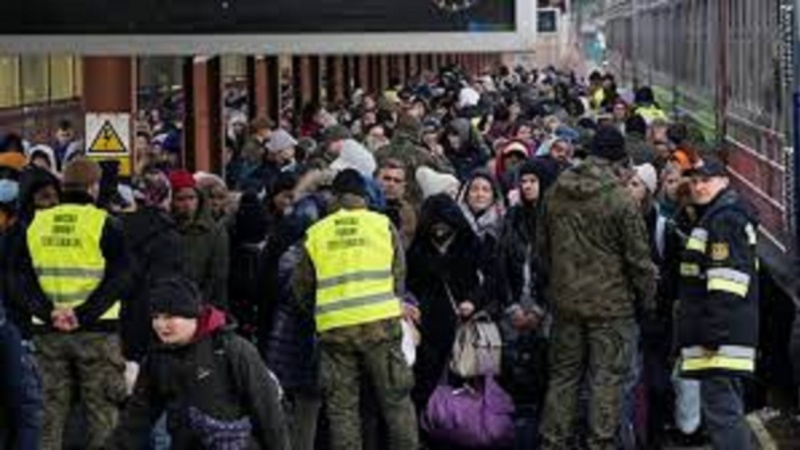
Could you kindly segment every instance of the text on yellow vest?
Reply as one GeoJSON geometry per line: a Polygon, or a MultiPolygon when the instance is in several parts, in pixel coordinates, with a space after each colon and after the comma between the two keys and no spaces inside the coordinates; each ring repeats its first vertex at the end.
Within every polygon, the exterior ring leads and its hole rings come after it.
{"type": "Polygon", "coordinates": [[[316,276],[316,320],[318,332],[369,323],[401,316],[401,304],[394,292],[394,279],[392,269],[394,258],[394,249],[389,220],[385,216],[365,210],[340,210],[315,225],[309,229],[305,246],[315,268],[316,276]]]}
{"type": "MultiPolygon", "coordinates": [[[[27,233],[27,240],[33,265],[40,285],[43,291],[56,307],[67,308],[76,308],[84,303],[100,284],[104,277],[106,262],[103,256],[100,242],[107,217],[106,212],[91,205],[65,204],[46,210],[38,211],[27,233]]],[[[102,315],[101,320],[118,320],[120,304],[116,302],[111,308],[102,315]]]]}

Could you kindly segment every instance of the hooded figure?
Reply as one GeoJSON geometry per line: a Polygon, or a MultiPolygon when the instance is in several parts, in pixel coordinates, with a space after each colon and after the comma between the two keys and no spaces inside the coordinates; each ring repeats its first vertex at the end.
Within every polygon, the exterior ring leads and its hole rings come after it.
{"type": "Polygon", "coordinates": [[[50,147],[46,145],[36,145],[27,150],[27,154],[30,164],[49,170],[53,173],[57,173],[58,167],[54,150],[50,147]]]}
{"type": "Polygon", "coordinates": [[[479,242],[458,205],[451,197],[441,194],[427,199],[422,206],[419,227],[408,253],[407,289],[418,299],[421,316],[420,331],[422,338],[414,368],[416,384],[412,395],[418,410],[422,410],[440,378],[449,359],[459,320],[456,311],[457,307],[464,302],[473,302],[475,312],[484,307],[480,286],[480,269],[474,256],[479,250],[479,242]]]}
{"type": "Polygon", "coordinates": [[[514,180],[517,167],[530,157],[530,153],[528,148],[524,142],[517,140],[513,140],[504,144],[501,148],[496,157],[495,168],[495,178],[500,181],[503,192],[506,193],[514,187],[514,180]]]}
{"type": "Polygon", "coordinates": [[[227,230],[214,221],[207,201],[199,191],[192,175],[184,171],[173,171],[169,177],[172,190],[172,215],[177,224],[177,228],[181,236],[179,250],[182,262],[182,274],[200,286],[204,300],[225,309],[227,304],[227,288],[229,269],[229,240],[227,230]]]}
{"type": "Polygon", "coordinates": [[[22,174],[20,182],[20,217],[24,222],[29,223],[33,218],[36,209],[43,207],[50,207],[58,204],[61,194],[61,182],[51,171],[37,167],[28,167],[22,174]]]}
{"type": "Polygon", "coordinates": [[[455,169],[457,177],[462,181],[466,180],[476,170],[483,167],[489,161],[489,151],[477,141],[472,132],[472,126],[469,120],[464,118],[459,118],[451,121],[446,130],[444,144],[446,155],[451,162],[455,169]]]}
{"type": "MultiPolygon", "coordinates": [[[[557,173],[555,168],[542,159],[533,159],[522,164],[517,173],[516,181],[520,202],[509,210],[503,222],[498,251],[498,279],[499,293],[503,314],[500,324],[503,331],[505,346],[503,354],[503,379],[518,407],[534,407],[535,412],[540,410],[545,390],[546,348],[545,344],[547,303],[542,291],[545,276],[536,249],[536,231],[542,203],[541,198],[553,182],[557,173]]],[[[523,413],[528,409],[520,408],[523,413]]]]}

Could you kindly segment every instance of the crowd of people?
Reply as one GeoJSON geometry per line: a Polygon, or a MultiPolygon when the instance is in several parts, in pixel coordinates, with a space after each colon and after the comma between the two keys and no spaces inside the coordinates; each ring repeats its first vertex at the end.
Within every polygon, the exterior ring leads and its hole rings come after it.
{"type": "Polygon", "coordinates": [[[9,133],[0,147],[0,315],[1,448],[58,450],[71,446],[90,449],[398,449],[651,449],[678,440],[710,442],[714,449],[753,449],[744,417],[742,381],[754,372],[758,325],[755,217],[730,187],[723,162],[700,145],[687,124],[671,120],[647,86],[632,92],[619,89],[612,74],[593,73],[585,80],[561,71],[498,67],[476,75],[452,67],[393,82],[385,92],[354,91],[349,99],[324,106],[309,103],[296,117],[248,119],[243,111],[229,110],[224,173],[190,172],[180,167],[179,129],[154,112],[137,128],[134,173],[130,182],[118,180],[114,166],[84,157],[65,122],[57,146],[31,145],[9,133]]]}

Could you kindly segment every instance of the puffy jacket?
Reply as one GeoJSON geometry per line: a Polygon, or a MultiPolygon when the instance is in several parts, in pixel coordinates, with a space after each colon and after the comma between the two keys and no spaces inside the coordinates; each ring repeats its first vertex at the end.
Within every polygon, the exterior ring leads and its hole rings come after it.
{"type": "Polygon", "coordinates": [[[614,174],[610,163],[591,157],[587,161],[563,173],[545,197],[543,221],[538,232],[541,257],[548,274],[547,294],[557,317],[585,320],[634,317],[636,301],[640,301],[645,310],[652,311],[656,282],[656,270],[651,258],[648,234],[641,213],[614,174]]]}
{"type": "Polygon", "coordinates": [[[682,350],[684,374],[701,376],[713,372],[752,373],[759,333],[758,328],[758,280],[755,220],[734,191],[728,190],[722,193],[709,205],[704,207],[698,222],[691,231],[681,256],[680,272],[677,341],[682,350]]]}
{"type": "Polygon", "coordinates": [[[294,245],[280,258],[278,268],[278,287],[273,325],[267,343],[266,358],[271,368],[275,372],[283,387],[290,390],[316,391],[318,386],[318,356],[316,350],[316,329],[313,315],[299,308],[292,291],[291,279],[293,271],[302,256],[302,246],[294,245]]]}

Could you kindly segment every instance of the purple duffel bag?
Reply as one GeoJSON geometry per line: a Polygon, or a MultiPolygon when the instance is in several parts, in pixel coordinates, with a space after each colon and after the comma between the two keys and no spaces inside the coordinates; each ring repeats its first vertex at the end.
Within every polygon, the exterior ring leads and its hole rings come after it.
{"type": "Polygon", "coordinates": [[[512,416],[514,411],[513,400],[497,383],[493,377],[489,376],[474,380],[473,384],[458,388],[448,385],[444,378],[436,388],[428,401],[426,409],[421,421],[423,429],[436,441],[468,448],[504,448],[513,446],[515,429],[512,416]]]}

